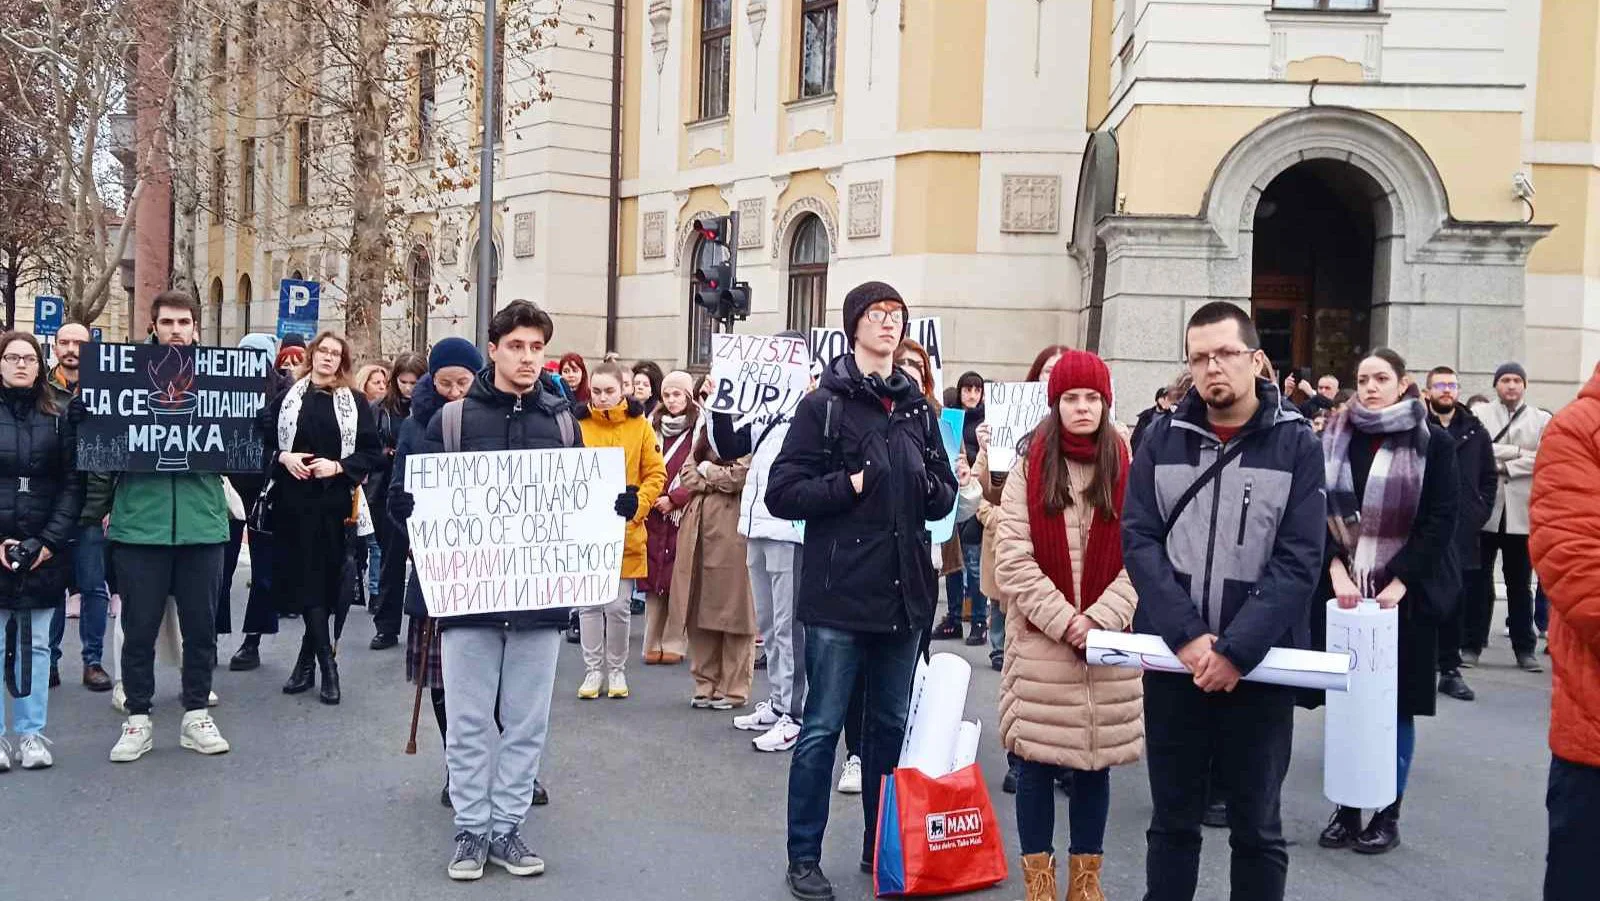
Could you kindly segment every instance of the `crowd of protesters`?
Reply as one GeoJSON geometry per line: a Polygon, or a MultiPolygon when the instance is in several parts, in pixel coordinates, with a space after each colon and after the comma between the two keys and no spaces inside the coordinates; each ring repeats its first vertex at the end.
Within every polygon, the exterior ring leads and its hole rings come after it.
{"type": "MultiPolygon", "coordinates": [[[[684,693],[691,709],[728,712],[758,752],[789,752],[787,886],[802,901],[834,897],[820,860],[832,792],[862,794],[862,870],[872,868],[880,782],[897,764],[916,663],[940,639],[984,649],[1001,678],[999,717],[1028,901],[1057,899],[1056,797],[1068,795],[1068,901],[1098,901],[1114,767],[1145,759],[1153,804],[1146,859],[1149,901],[1194,897],[1203,821],[1230,828],[1234,898],[1282,899],[1290,860],[1279,813],[1297,706],[1318,706],[1320,696],[1241,679],[1274,647],[1323,648],[1322,599],[1399,608],[1397,799],[1381,811],[1337,807],[1317,844],[1379,855],[1400,845],[1400,810],[1419,751],[1416,718],[1435,715],[1438,696],[1474,700],[1462,671],[1484,665],[1501,566],[1515,666],[1540,672],[1539,638],[1556,661],[1547,899],[1578,899],[1595,883],[1600,788],[1600,508],[1586,501],[1600,482],[1600,370],[1575,403],[1555,416],[1526,402],[1527,371],[1511,362],[1494,372],[1491,396],[1464,402],[1457,372],[1439,365],[1419,377],[1397,352],[1377,348],[1353,363],[1354,388],[1303,371],[1277,378],[1246,311],[1225,302],[1205,305],[1186,324],[1184,366],[1127,428],[1116,420],[1111,370],[1097,355],[1058,344],[1041,348],[1024,378],[1044,385],[1049,412],[1021,441],[1010,473],[991,468],[984,376],[968,371],[941,392],[927,350],[908,338],[909,304],[889,284],[866,282],[843,300],[847,353],[822,364],[812,390],[792,412],[750,424],[708,409],[705,376],[551,352],[556,323],[532,302],[514,301],[495,314],[485,348],[455,336],[387,361],[360,362],[344,336],[246,336],[239,344],[273,358],[258,426],[266,453],[260,473],[81,473],[76,460],[80,358],[89,330],[66,324],[48,352],[30,334],[0,334],[0,598],[15,748],[0,723],[0,771],[53,764],[44,730],[70,601],[79,624],[82,683],[127,716],[109,759],[128,764],[152,751],[155,650],[164,620],[181,635],[181,747],[210,755],[231,749],[210,712],[218,635],[233,631],[229,594],[242,548],[250,555],[250,586],[230,670],[260,668],[260,637],[298,619],[301,646],[282,691],[340,704],[339,643],[352,607],[369,608],[374,652],[404,644],[406,678],[428,692],[446,755],[442,803],[455,809],[451,879],[478,879],[489,862],[524,876],[545,868],[521,832],[530,807],[550,801],[540,775],[562,635],[582,647],[581,699],[627,699],[632,616],[644,614],[643,665],[687,668],[684,693]],[[400,477],[409,454],[579,447],[621,448],[627,487],[611,504],[626,525],[618,594],[602,606],[430,618],[407,554],[413,500],[400,477]],[[1188,673],[1088,667],[1083,650],[1092,629],[1147,632],[1164,638],[1188,673]],[[963,412],[960,446],[951,460],[937,430],[942,407],[963,412]],[[951,540],[931,547],[926,524],[955,512],[951,540]]],[[[197,344],[199,305],[171,291],[152,300],[151,343],[197,344]]]]}

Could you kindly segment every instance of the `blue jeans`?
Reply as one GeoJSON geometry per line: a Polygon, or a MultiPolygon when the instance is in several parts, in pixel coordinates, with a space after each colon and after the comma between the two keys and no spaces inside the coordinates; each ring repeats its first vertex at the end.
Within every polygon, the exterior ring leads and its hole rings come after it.
{"type": "MultiPolygon", "coordinates": [[[[104,638],[108,621],[109,595],[106,584],[106,541],[103,527],[97,523],[78,527],[73,555],[74,579],[81,596],[79,624],[82,661],[85,667],[102,664],[104,638]]],[[[55,616],[50,624],[48,646],[51,664],[59,663],[61,655],[60,648],[67,620],[64,596],[55,609],[55,616]]]]}
{"type": "Polygon", "coordinates": [[[1021,851],[1024,855],[1053,852],[1057,779],[1070,774],[1072,778],[1072,794],[1069,803],[1069,854],[1102,854],[1109,809],[1109,770],[1082,771],[1020,759],[1015,800],[1017,828],[1021,851]]]}
{"type": "Polygon", "coordinates": [[[368,599],[378,597],[380,590],[382,552],[375,534],[366,538],[368,551],[368,599]]]}
{"type": "Polygon", "coordinates": [[[956,571],[945,575],[947,602],[947,613],[949,617],[959,620],[962,613],[962,604],[965,591],[965,571],[956,571]]]}
{"type": "Polygon", "coordinates": [[[831,797],[835,754],[858,673],[864,676],[862,759],[865,856],[870,854],[877,819],[880,781],[896,767],[908,715],[911,685],[920,646],[919,634],[868,633],[805,624],[805,667],[808,686],[801,734],[792,756],[788,790],[788,858],[791,863],[820,861],[831,797]]]}
{"type": "Polygon", "coordinates": [[[981,544],[967,545],[963,544],[962,551],[967,592],[972,597],[971,622],[987,622],[988,601],[981,589],[981,544]]]}
{"type": "MultiPolygon", "coordinates": [[[[16,679],[19,689],[22,683],[22,666],[27,665],[31,667],[30,693],[24,697],[12,699],[12,728],[18,735],[41,734],[46,725],[49,684],[50,649],[46,640],[55,612],[52,608],[27,611],[0,610],[0,636],[13,617],[30,617],[32,631],[31,654],[25,658],[21,653],[19,634],[16,679]]],[[[0,714],[0,737],[5,734],[4,717],[0,714]]],[[[6,689],[0,687],[0,693],[9,694],[6,689]]],[[[23,624],[18,621],[19,630],[23,624]]]]}
{"type": "Polygon", "coordinates": [[[1003,659],[1006,627],[1006,615],[1004,609],[998,603],[990,609],[990,628],[989,632],[990,656],[991,661],[1003,659]]]}

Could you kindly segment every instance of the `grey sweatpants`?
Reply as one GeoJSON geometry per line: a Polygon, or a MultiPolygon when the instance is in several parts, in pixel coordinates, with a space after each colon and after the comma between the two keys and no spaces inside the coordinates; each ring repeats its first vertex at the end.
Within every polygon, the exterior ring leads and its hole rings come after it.
{"type": "Polygon", "coordinates": [[[457,627],[441,630],[441,648],[447,711],[446,762],[456,827],[477,834],[504,833],[521,825],[530,806],[546,740],[561,632],[555,629],[513,631],[495,628],[457,627]],[[503,733],[495,727],[495,708],[498,697],[503,733]]]}
{"type": "Polygon", "coordinates": [[[579,613],[581,650],[586,672],[599,671],[603,662],[607,672],[621,672],[625,670],[631,634],[631,600],[635,579],[619,579],[618,596],[605,605],[580,608],[579,613]]]}
{"type": "Polygon", "coordinates": [[[803,631],[795,627],[795,590],[799,579],[800,545],[784,541],[768,539],[748,539],[747,544],[747,563],[767,665],[768,680],[772,691],[770,699],[776,713],[789,715],[798,721],[804,704],[805,682],[803,659],[803,631]]]}

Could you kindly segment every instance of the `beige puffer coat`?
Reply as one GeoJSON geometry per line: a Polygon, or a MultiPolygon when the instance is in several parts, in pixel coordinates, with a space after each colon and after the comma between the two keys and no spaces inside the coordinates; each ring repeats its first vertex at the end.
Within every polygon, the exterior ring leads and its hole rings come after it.
{"type": "MultiPolygon", "coordinates": [[[[1087,771],[1136,761],[1143,751],[1142,674],[1138,669],[1088,666],[1080,652],[1064,641],[1068,625],[1077,612],[1036,563],[1028,517],[1026,460],[1020,460],[1005,482],[996,543],[996,575],[1007,599],[1006,643],[1000,702],[1000,732],[1005,749],[1027,760],[1087,771]]],[[[1130,626],[1138,599],[1125,569],[1084,613],[1102,628],[1120,632],[1130,626]]],[[[1081,578],[1088,528],[1080,529],[1078,506],[1065,510],[1067,539],[1074,564],[1075,592],[1081,596],[1081,578]]],[[[1082,497],[1093,470],[1089,465],[1068,461],[1073,497],[1082,497]]]]}
{"type": "Polygon", "coordinates": [[[980,589],[992,605],[1000,605],[1000,611],[1005,612],[1004,601],[995,578],[995,565],[994,544],[998,529],[1001,490],[990,472],[987,448],[980,451],[972,467],[975,481],[981,486],[982,499],[976,515],[984,529],[980,561],[980,589]]]}

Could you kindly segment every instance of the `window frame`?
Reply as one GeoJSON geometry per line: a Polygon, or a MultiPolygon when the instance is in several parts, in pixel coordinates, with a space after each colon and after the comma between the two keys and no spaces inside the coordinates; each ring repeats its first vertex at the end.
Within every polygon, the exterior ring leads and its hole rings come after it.
{"type": "Polygon", "coordinates": [[[292,159],[290,201],[293,206],[302,207],[308,204],[310,173],[310,122],[306,119],[300,119],[293,124],[291,133],[292,159]]]}
{"type": "Polygon", "coordinates": [[[212,149],[210,198],[212,224],[222,224],[225,218],[226,208],[226,174],[227,170],[226,151],[224,147],[216,147],[212,149]]]}
{"type": "Polygon", "coordinates": [[[505,96],[507,63],[506,58],[507,32],[506,19],[502,16],[497,16],[494,27],[494,43],[496,88],[494,98],[494,120],[492,145],[500,145],[503,141],[506,124],[506,109],[505,96]]]}
{"type": "Polygon", "coordinates": [[[1358,15],[1376,13],[1380,11],[1380,0],[1360,0],[1367,5],[1363,8],[1347,8],[1330,6],[1330,4],[1339,0],[1298,0],[1308,5],[1285,6],[1285,0],[1272,0],[1272,12],[1310,12],[1339,14],[1353,14],[1358,15]]]}
{"type": "Polygon", "coordinates": [[[802,0],[799,4],[799,19],[797,33],[798,46],[797,59],[797,98],[803,100],[831,96],[836,93],[836,76],[838,52],[838,0],[802,0]],[[807,59],[805,41],[807,21],[814,14],[821,14],[830,25],[831,40],[824,49],[825,79],[817,91],[808,91],[806,76],[807,59]]]}
{"type": "Polygon", "coordinates": [[[256,179],[257,145],[254,136],[240,139],[239,179],[239,214],[241,219],[254,216],[257,211],[255,183],[256,179]]]}
{"type": "Polygon", "coordinates": [[[431,306],[432,264],[430,255],[425,247],[418,245],[412,249],[406,272],[409,296],[409,311],[411,319],[411,348],[422,349],[427,348],[428,326],[428,316],[431,306]],[[421,315],[417,314],[419,301],[421,305],[421,315]],[[425,272],[425,278],[419,277],[419,271],[425,272]]]}
{"type": "Polygon", "coordinates": [[[419,159],[426,160],[432,157],[435,124],[435,117],[437,113],[437,72],[435,51],[433,47],[426,47],[416,53],[414,59],[417,70],[417,154],[419,159]]]}
{"type": "Polygon", "coordinates": [[[788,328],[806,334],[813,328],[825,325],[827,308],[827,279],[829,264],[826,228],[819,216],[809,215],[801,219],[794,230],[789,249],[786,297],[786,319],[788,328]],[[822,248],[822,262],[800,262],[796,260],[804,232],[814,230],[822,248]],[[797,302],[804,303],[805,309],[797,309],[797,302]]]}
{"type": "Polygon", "coordinates": [[[731,59],[733,9],[731,0],[726,5],[727,21],[719,25],[708,25],[709,14],[713,6],[710,0],[700,0],[699,79],[698,111],[700,120],[717,119],[729,115],[732,76],[731,59]],[[720,74],[720,85],[713,83],[712,79],[720,74]],[[717,67],[713,69],[713,60],[718,60],[717,67]]]}

